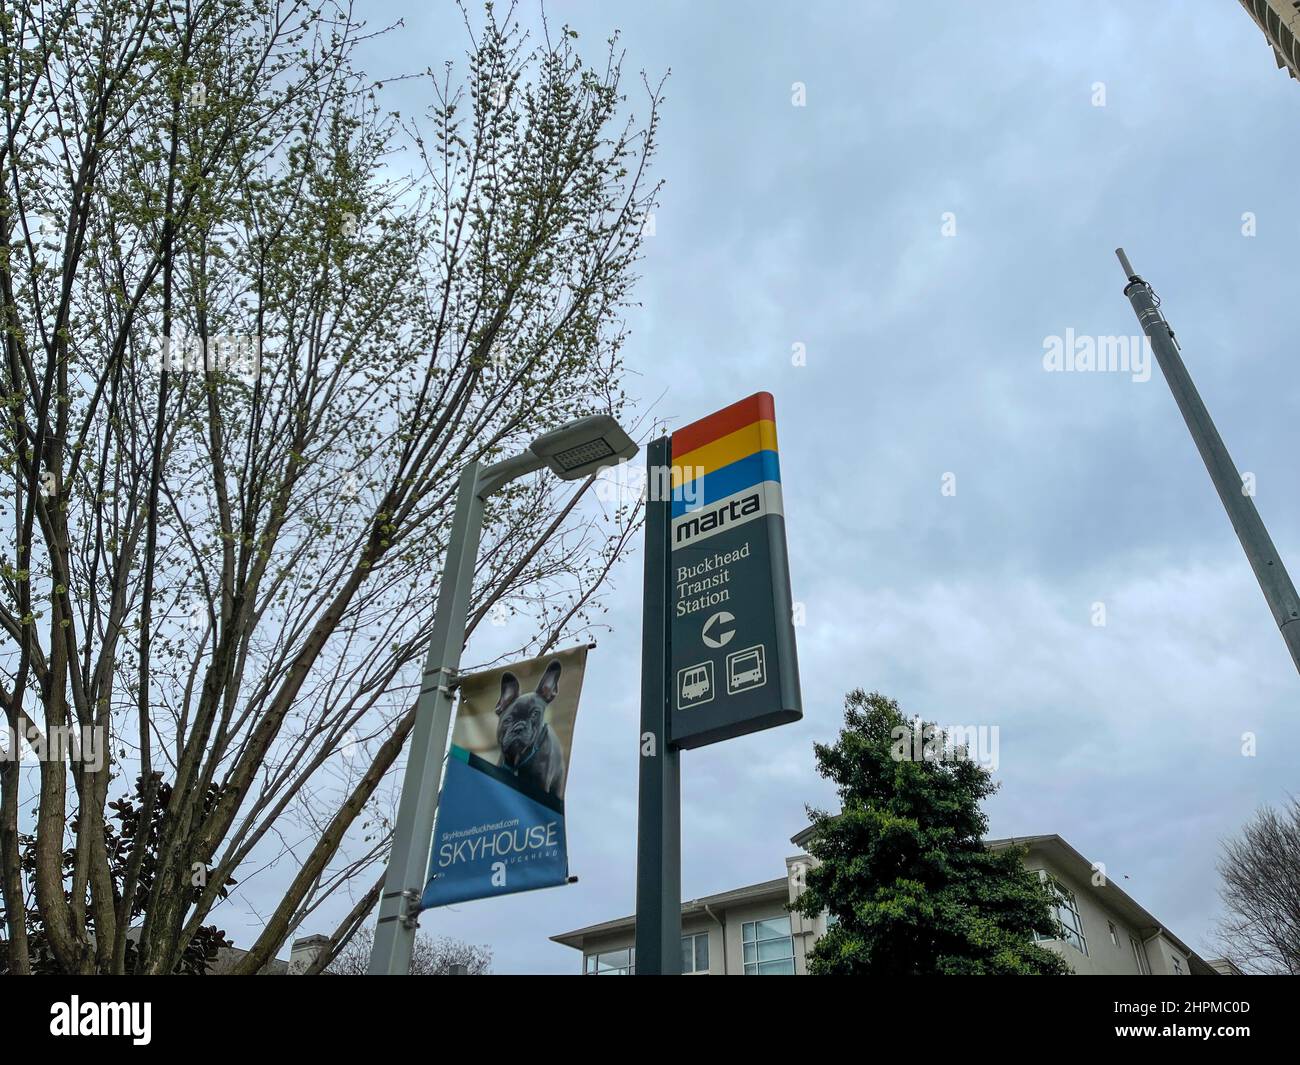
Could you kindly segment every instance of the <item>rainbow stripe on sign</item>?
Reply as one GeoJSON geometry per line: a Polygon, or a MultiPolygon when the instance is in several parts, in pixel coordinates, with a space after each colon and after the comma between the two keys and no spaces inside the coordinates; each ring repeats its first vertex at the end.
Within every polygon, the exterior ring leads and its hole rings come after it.
{"type": "Polygon", "coordinates": [[[672,434],[672,550],[692,545],[714,534],[769,514],[783,515],[779,462],[772,394],[760,391],[672,434]]]}

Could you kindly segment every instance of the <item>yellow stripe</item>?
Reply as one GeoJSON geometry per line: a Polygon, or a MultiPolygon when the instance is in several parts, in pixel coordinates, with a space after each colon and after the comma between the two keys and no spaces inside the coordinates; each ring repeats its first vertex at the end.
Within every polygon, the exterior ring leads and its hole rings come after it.
{"type": "Polygon", "coordinates": [[[761,450],[778,451],[775,423],[769,419],[761,419],[679,457],[673,455],[672,485],[674,489],[695,479],[702,474],[715,471],[761,450]]]}

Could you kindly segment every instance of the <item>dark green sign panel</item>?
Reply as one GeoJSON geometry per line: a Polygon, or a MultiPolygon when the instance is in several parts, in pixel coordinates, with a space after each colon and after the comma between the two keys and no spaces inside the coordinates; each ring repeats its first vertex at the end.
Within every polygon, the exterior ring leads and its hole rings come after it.
{"type": "Polygon", "coordinates": [[[670,628],[670,738],[676,748],[694,748],[802,718],[788,570],[780,476],[772,396],[759,393],[675,432],[672,437],[672,500],[668,560],[670,628]]]}

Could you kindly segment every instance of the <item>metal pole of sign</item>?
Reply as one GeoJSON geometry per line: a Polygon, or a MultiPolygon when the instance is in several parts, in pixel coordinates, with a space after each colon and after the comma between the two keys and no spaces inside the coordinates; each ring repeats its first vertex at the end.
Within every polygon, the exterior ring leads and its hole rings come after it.
{"type": "Polygon", "coordinates": [[[459,666],[485,505],[480,494],[480,462],[471,462],[461,474],[454,518],[448,544],[429,650],[426,659],[407,764],[369,968],[370,975],[406,975],[409,970],[417,926],[419,900],[425,884],[443,762],[452,714],[451,683],[459,666]]]}
{"type": "Polygon", "coordinates": [[[1149,283],[1135,273],[1122,248],[1115,251],[1128,280],[1124,290],[1151,345],[1159,365],[1234,528],[1296,666],[1300,670],[1300,598],[1250,496],[1244,491],[1242,480],[1180,356],[1174,333],[1159,308],[1160,302],[1149,283]]]}
{"type": "Polygon", "coordinates": [[[669,636],[669,552],[671,521],[671,440],[666,437],[652,441],[647,450],[647,482],[644,599],[636,902],[635,971],[639,974],[679,974],[681,970],[680,784],[679,753],[669,742],[670,659],[669,636]]]}

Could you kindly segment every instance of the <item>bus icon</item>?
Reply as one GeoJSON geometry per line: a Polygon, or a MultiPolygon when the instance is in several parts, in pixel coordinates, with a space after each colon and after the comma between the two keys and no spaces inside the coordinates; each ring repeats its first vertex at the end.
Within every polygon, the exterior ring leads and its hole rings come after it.
{"type": "Polygon", "coordinates": [[[714,674],[714,666],[712,660],[686,667],[678,671],[678,684],[677,703],[678,709],[686,709],[712,701],[715,695],[714,674]]]}
{"type": "Polygon", "coordinates": [[[760,644],[730,654],[727,658],[727,694],[734,694],[748,689],[762,686],[766,682],[765,663],[765,647],[760,644]]]}

